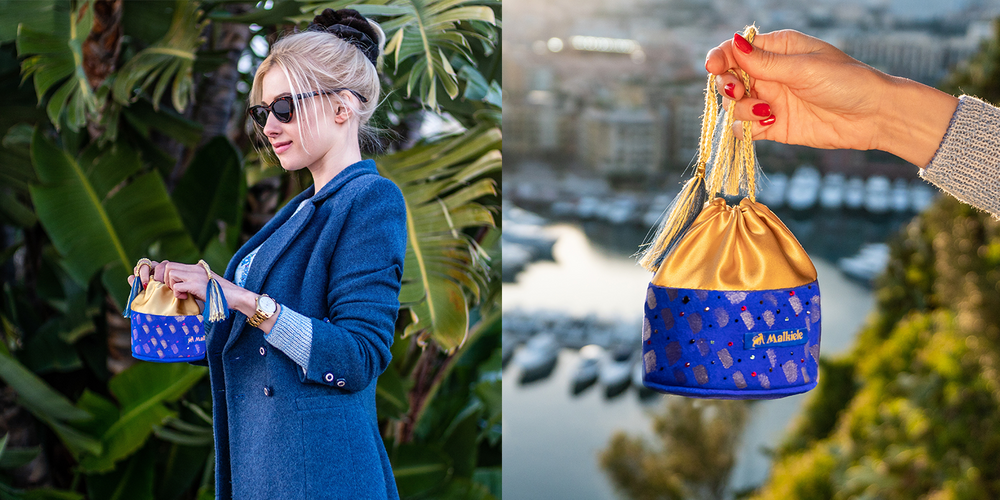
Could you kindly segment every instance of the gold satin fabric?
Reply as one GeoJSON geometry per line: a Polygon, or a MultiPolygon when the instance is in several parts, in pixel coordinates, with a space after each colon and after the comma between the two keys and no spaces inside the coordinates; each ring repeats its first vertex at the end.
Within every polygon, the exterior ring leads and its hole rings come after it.
{"type": "Polygon", "coordinates": [[[764,205],[745,198],[736,206],[727,206],[724,198],[715,198],[703,209],[684,236],[662,263],[652,280],[653,285],[676,288],[735,291],[763,290],[801,286],[815,281],[818,275],[810,259],[797,240],[782,222],[764,205]]]}
{"type": "Polygon", "coordinates": [[[163,283],[150,279],[145,290],[139,293],[133,300],[131,304],[131,310],[138,313],[168,316],[181,316],[200,315],[201,311],[195,299],[189,295],[188,299],[181,300],[176,298],[172,290],[163,283]]]}

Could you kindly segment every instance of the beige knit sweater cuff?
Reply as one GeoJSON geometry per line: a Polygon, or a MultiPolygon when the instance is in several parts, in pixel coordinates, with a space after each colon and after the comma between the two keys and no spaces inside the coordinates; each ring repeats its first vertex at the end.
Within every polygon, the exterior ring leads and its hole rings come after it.
{"type": "Polygon", "coordinates": [[[961,201],[988,212],[1000,220],[1000,109],[968,95],[963,94],[938,150],[928,165],[920,170],[920,176],[961,201]]]}

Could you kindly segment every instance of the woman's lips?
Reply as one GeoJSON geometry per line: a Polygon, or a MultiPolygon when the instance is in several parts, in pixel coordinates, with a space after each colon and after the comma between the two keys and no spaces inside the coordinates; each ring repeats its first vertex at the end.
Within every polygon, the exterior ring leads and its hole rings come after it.
{"type": "Polygon", "coordinates": [[[286,141],[288,142],[283,142],[274,144],[273,147],[275,154],[280,154],[287,150],[291,146],[291,141],[286,141]]]}

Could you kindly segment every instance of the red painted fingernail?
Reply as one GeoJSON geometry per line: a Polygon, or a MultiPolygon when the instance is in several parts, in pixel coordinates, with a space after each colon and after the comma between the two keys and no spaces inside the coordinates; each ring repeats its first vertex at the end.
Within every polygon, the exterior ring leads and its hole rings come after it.
{"type": "Polygon", "coordinates": [[[741,51],[746,54],[750,54],[753,50],[753,46],[744,38],[738,33],[734,33],[734,42],[737,48],[741,51]]]}
{"type": "Polygon", "coordinates": [[[771,111],[769,105],[766,103],[758,103],[752,107],[752,111],[755,115],[763,117],[767,117],[771,115],[771,111]]]}
{"type": "Polygon", "coordinates": [[[724,86],[724,90],[725,94],[731,98],[735,99],[734,93],[735,85],[734,83],[729,83],[724,86]]]}
{"type": "Polygon", "coordinates": [[[759,122],[759,123],[764,126],[768,126],[774,124],[776,120],[775,116],[771,116],[759,122]]]}

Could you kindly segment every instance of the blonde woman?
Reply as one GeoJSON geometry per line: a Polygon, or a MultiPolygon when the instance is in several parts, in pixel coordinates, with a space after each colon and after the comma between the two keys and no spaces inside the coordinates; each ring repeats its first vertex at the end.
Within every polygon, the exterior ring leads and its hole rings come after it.
{"type": "MultiPolygon", "coordinates": [[[[380,98],[380,83],[375,64],[385,42],[382,30],[355,11],[327,9],[304,31],[278,39],[256,72],[249,100],[257,132],[267,139],[285,171],[309,169],[314,185],[293,199],[236,253],[219,281],[232,314],[209,331],[206,340],[212,390],[216,456],[216,498],[256,499],[399,498],[376,420],[375,398],[376,378],[389,364],[406,244],[405,204],[394,183],[378,175],[374,161],[361,159],[359,140],[380,98]]],[[[208,276],[201,266],[162,261],[154,266],[154,279],[166,283],[179,299],[191,295],[204,302],[208,276]]],[[[140,278],[148,281],[148,268],[142,267],[140,278]]]]}

